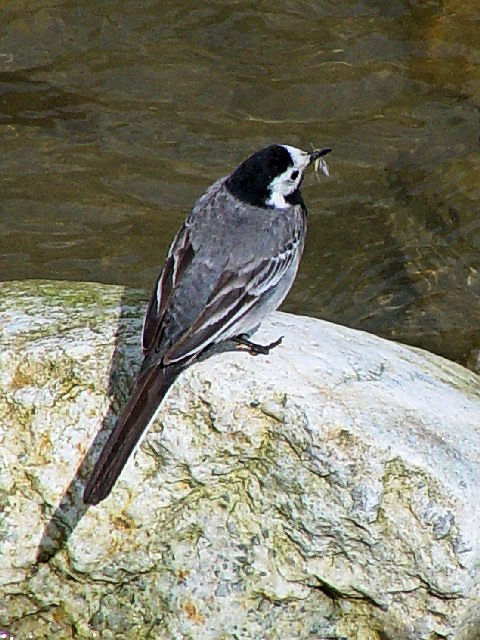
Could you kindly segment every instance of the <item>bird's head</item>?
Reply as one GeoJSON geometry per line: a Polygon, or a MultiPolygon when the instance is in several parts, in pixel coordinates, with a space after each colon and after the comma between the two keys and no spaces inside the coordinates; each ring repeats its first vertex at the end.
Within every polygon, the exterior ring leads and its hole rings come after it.
{"type": "Polygon", "coordinates": [[[330,152],[330,148],[319,149],[311,152],[306,152],[293,146],[273,144],[255,153],[248,158],[227,178],[226,185],[229,191],[241,201],[255,206],[269,208],[285,208],[300,201],[299,190],[305,170],[311,163],[330,152]]]}

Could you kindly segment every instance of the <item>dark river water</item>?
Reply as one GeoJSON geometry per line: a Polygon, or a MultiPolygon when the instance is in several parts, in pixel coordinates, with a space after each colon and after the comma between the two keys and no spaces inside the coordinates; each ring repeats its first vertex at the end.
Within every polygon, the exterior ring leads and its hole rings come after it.
{"type": "Polygon", "coordinates": [[[227,174],[248,154],[275,141],[307,148],[331,145],[330,179],[306,178],[302,192],[309,208],[308,244],[297,282],[282,309],[327,319],[423,347],[461,361],[480,344],[479,312],[480,308],[480,1],[331,1],[243,0],[197,3],[185,1],[2,1],[0,9],[0,280],[42,278],[98,281],[150,289],[174,233],[194,202],[217,177],[227,174]]]}

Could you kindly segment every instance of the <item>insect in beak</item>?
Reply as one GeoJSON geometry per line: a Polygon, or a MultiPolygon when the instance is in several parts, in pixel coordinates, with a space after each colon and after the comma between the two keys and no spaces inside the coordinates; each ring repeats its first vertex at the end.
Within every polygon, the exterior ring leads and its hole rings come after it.
{"type": "Polygon", "coordinates": [[[312,151],[310,155],[310,162],[314,162],[314,173],[319,181],[320,171],[324,175],[328,177],[330,175],[328,165],[326,161],[323,156],[325,156],[333,150],[330,148],[325,148],[312,151]]]}

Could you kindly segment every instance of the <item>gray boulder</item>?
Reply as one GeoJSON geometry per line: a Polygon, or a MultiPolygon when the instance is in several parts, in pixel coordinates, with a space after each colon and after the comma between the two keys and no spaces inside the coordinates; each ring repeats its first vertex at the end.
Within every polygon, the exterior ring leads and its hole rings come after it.
{"type": "Polygon", "coordinates": [[[0,284],[0,628],[19,638],[134,639],[317,640],[336,637],[351,640],[478,640],[480,636],[480,379],[473,373],[437,356],[315,319],[276,313],[255,336],[262,343],[284,335],[284,342],[268,356],[253,357],[239,350],[216,354],[182,373],[134,460],[130,460],[108,500],[87,509],[81,498],[86,476],[127,393],[141,358],[139,344],[145,295],[120,288],[89,283],[17,282],[0,284]]]}

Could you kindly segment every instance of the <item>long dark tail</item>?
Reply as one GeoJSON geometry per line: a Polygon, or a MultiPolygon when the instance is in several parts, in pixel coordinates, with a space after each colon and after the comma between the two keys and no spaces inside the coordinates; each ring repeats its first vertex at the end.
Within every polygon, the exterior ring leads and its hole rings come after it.
{"type": "Polygon", "coordinates": [[[155,414],[162,400],[180,372],[179,368],[155,366],[140,373],[136,381],[131,395],[123,408],[111,433],[90,475],[84,491],[83,499],[86,504],[97,504],[108,496],[128,459],[145,430],[155,414]]]}

